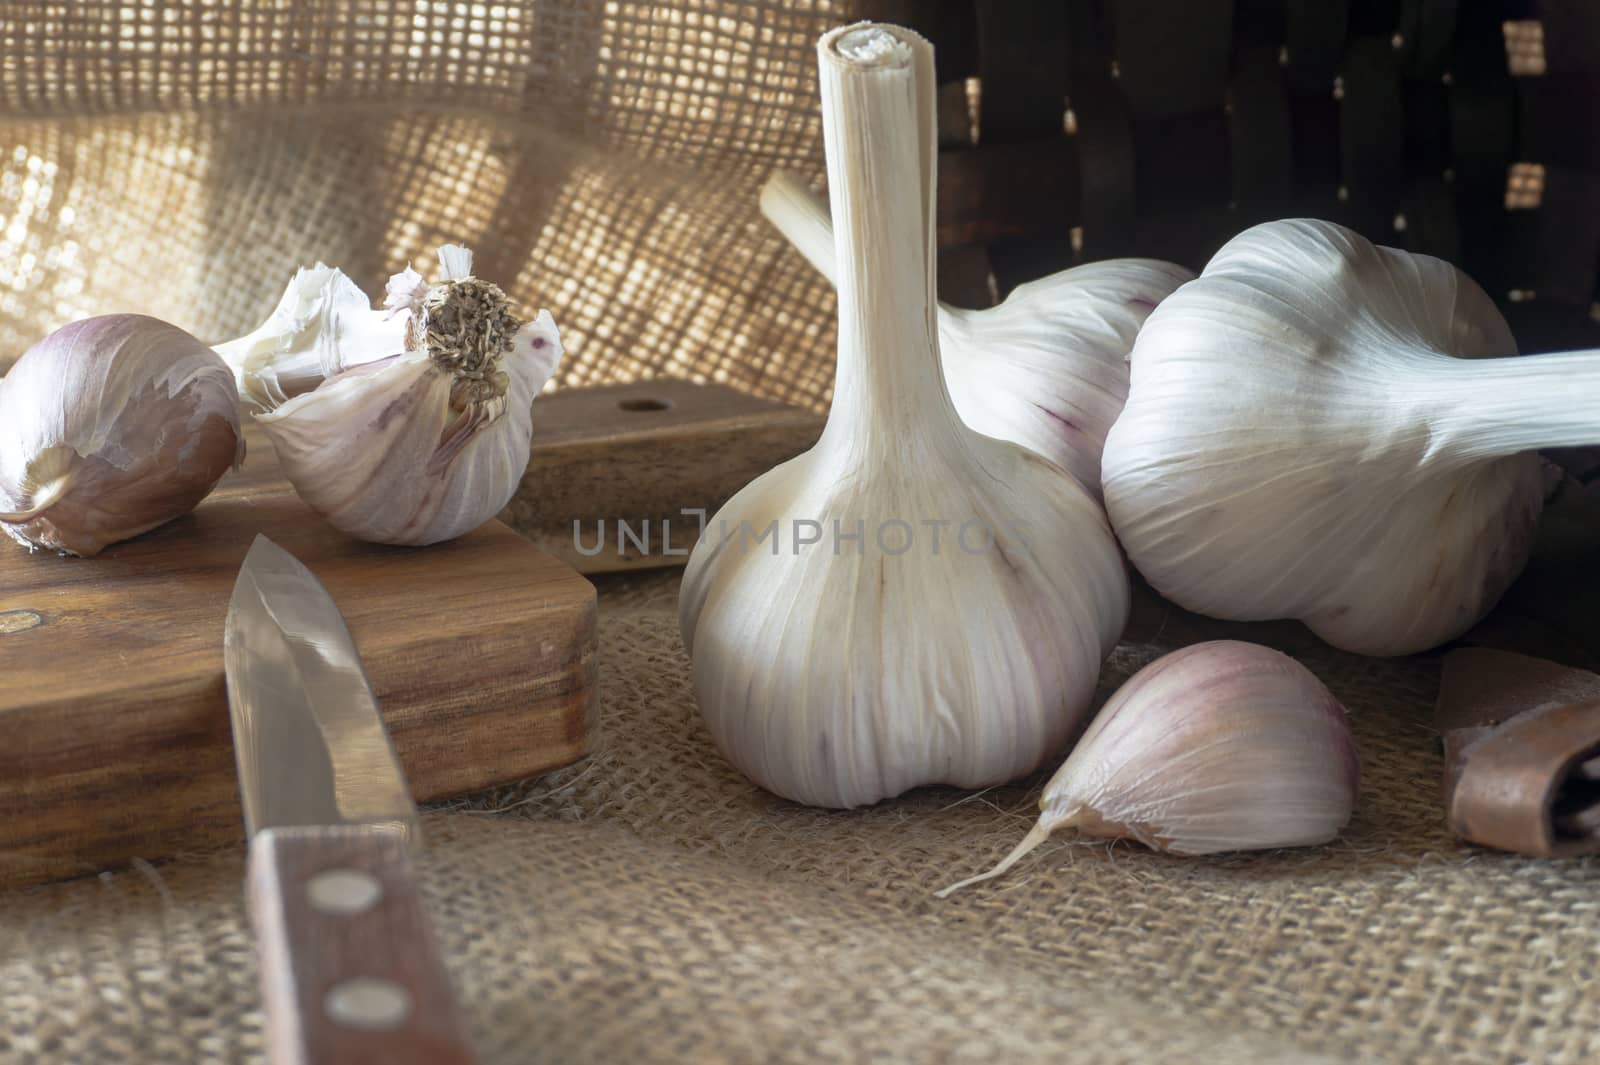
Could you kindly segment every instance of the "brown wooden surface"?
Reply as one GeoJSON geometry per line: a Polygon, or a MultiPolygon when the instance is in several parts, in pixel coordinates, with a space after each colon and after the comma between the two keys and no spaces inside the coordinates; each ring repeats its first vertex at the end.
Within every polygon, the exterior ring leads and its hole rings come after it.
{"type": "Polygon", "coordinates": [[[683,564],[698,530],[698,520],[682,511],[699,507],[709,515],[753,478],[810,447],[822,432],[823,415],[746,395],[727,387],[670,379],[558,392],[539,398],[534,409],[534,437],[530,464],[515,499],[500,517],[549,553],[585,574],[683,564]],[[648,551],[631,540],[619,548],[617,521],[624,521],[640,541],[648,528],[648,551]],[[576,520],[583,548],[594,550],[604,522],[604,548],[591,556],[580,552],[573,541],[576,520]]]}
{"type": "Polygon", "coordinates": [[[35,553],[0,539],[0,822],[0,885],[69,876],[234,842],[243,836],[224,683],[221,645],[227,604],[240,565],[256,533],[265,533],[308,565],[326,585],[349,622],[416,799],[427,801],[526,777],[576,760],[586,754],[596,702],[595,591],[586,580],[497,522],[450,543],[420,549],[383,547],[355,542],[315,517],[281,480],[272,448],[253,426],[248,428],[249,458],[195,513],[88,560],[35,553]]]}
{"type": "Polygon", "coordinates": [[[403,836],[376,826],[280,829],[261,832],[251,842],[250,877],[251,914],[256,933],[270,1065],[471,1065],[475,1062],[458,1005],[420,899],[403,836]],[[325,1009],[329,994],[339,985],[353,979],[386,981],[403,989],[412,1006],[398,1027],[378,1032],[342,1024],[325,1009]],[[381,890],[371,906],[358,912],[331,913],[314,906],[309,888],[314,877],[332,871],[366,874],[381,890]]]}

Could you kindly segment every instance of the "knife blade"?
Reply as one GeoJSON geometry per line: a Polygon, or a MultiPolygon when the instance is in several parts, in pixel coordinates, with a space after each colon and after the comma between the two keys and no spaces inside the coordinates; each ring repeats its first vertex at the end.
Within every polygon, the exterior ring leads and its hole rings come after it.
{"type": "Polygon", "coordinates": [[[275,1065],[469,1065],[476,1060],[418,893],[409,853],[421,840],[417,812],[350,631],[331,596],[307,567],[264,536],[258,536],[244,561],[229,605],[224,638],[224,660],[241,800],[250,841],[250,908],[258,942],[270,1059],[275,1065]]]}

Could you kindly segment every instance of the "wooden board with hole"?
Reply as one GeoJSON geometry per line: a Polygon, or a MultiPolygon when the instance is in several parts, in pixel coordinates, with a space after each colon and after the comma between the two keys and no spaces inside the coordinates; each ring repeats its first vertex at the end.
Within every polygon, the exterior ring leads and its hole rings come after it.
{"type": "Polygon", "coordinates": [[[226,610],[240,564],[256,533],[265,533],[308,565],[327,586],[350,624],[416,799],[431,800],[517,780],[572,762],[587,753],[596,709],[596,594],[589,582],[497,521],[447,545],[395,549],[353,541],[312,514],[281,478],[270,443],[249,427],[247,466],[226,479],[196,512],[88,560],[0,544],[0,814],[0,885],[66,877],[236,842],[243,835],[223,674],[222,641],[226,610]]]}
{"type": "Polygon", "coordinates": [[[684,564],[699,525],[691,510],[710,514],[753,478],[815,444],[825,420],[821,414],[746,395],[729,388],[669,379],[557,392],[540,398],[535,405],[532,459],[516,496],[501,518],[544,550],[585,574],[684,564]]]}

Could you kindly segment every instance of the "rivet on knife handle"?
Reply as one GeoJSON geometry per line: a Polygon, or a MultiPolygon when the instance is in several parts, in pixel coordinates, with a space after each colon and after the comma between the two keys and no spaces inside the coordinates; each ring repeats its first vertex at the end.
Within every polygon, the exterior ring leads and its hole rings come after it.
{"type": "Polygon", "coordinates": [[[277,1065],[468,1065],[473,1061],[449,983],[416,890],[407,850],[420,842],[417,811],[349,627],[326,589],[300,560],[259,536],[247,555],[231,600],[224,635],[224,660],[242,804],[251,841],[250,900],[258,938],[271,1061],[277,1065]]]}
{"type": "Polygon", "coordinates": [[[384,826],[268,829],[255,835],[250,852],[250,901],[259,948],[270,1062],[278,1065],[472,1065],[475,1060],[446,973],[418,896],[404,836],[384,826]]]}

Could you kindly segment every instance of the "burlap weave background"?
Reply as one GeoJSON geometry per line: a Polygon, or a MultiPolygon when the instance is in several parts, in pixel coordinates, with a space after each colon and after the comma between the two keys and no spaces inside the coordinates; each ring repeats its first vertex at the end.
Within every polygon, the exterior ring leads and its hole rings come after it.
{"type": "MultiPolygon", "coordinates": [[[[1331,651],[1295,627],[1247,630],[1295,653],[1349,706],[1365,768],[1363,795],[1350,831],[1329,848],[1199,860],[1162,857],[1128,845],[1052,842],[1007,879],[938,901],[930,891],[996,860],[1028,827],[1039,782],[973,796],[935,788],[865,811],[841,814],[797,808],[756,790],[719,759],[695,711],[675,620],[675,577],[602,582],[603,737],[596,756],[554,776],[437,811],[428,818],[427,896],[487,1063],[754,1062],[1201,1062],[1588,1063],[1600,1054],[1600,866],[1591,861],[1542,862],[1461,848],[1442,829],[1436,795],[1440,765],[1428,719],[1436,662],[1363,660],[1331,651]]],[[[257,1062],[262,1032],[238,852],[0,895],[0,1062],[257,1062]]],[[[1170,622],[1158,637],[1125,645],[1107,667],[1104,689],[1193,632],[1170,622]]]]}
{"type": "MultiPolygon", "coordinates": [[[[674,576],[602,581],[603,738],[594,758],[551,777],[431,813],[427,895],[486,1062],[1527,1062],[1600,1061],[1600,862],[1535,862],[1457,846],[1440,824],[1437,739],[1427,723],[1437,663],[1344,657],[1289,626],[1265,634],[1304,660],[1350,708],[1367,776],[1354,825],[1335,846],[1295,852],[1181,861],[1121,845],[1052,843],[1007,879],[938,902],[930,891],[990,864],[1026,830],[1039,782],[974,796],[936,789],[848,815],[805,810],[761,794],[720,761],[694,709],[674,615],[674,576]]],[[[407,258],[429,268],[436,242],[464,240],[520,301],[552,309],[570,342],[562,386],[670,372],[820,406],[831,382],[832,295],[757,218],[753,190],[773,165],[820,168],[811,50],[818,31],[853,14],[847,2],[686,0],[665,3],[438,0],[0,0],[0,365],[50,328],[86,313],[143,309],[215,339],[247,330],[272,306],[294,266],[320,258],[344,266],[371,289],[407,258]]],[[[0,895],[0,1064],[258,1062],[262,1027],[236,852],[0,895]]],[[[1106,668],[1105,690],[1194,632],[1175,622],[1125,644],[1106,668]]]]}
{"type": "Polygon", "coordinates": [[[558,387],[672,373],[814,405],[824,401],[831,378],[831,291],[758,217],[754,190],[776,165],[821,173],[813,46],[821,30],[854,16],[839,0],[687,0],[658,4],[594,0],[3,0],[0,4],[0,370],[48,330],[84,315],[131,309],[163,317],[208,340],[230,339],[260,324],[297,266],[321,259],[342,267],[372,293],[408,259],[431,275],[437,244],[458,241],[477,250],[477,273],[499,281],[522,305],[551,309],[568,345],[558,387]]]}

